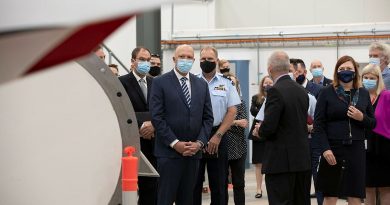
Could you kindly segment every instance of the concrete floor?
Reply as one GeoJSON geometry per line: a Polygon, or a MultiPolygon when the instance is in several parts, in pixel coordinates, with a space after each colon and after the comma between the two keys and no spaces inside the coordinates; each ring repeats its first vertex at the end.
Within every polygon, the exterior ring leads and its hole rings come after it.
{"type": "MultiPolygon", "coordinates": [[[[267,194],[264,182],[264,179],[263,182],[262,187],[263,193],[263,197],[259,199],[257,199],[254,197],[256,193],[256,185],[254,167],[250,167],[252,168],[246,170],[245,180],[246,184],[245,193],[246,197],[246,201],[245,204],[248,205],[268,205],[268,201],[267,194]]],[[[205,192],[202,196],[203,198],[202,205],[205,205],[210,204],[210,195],[209,193],[205,194],[205,192]]],[[[233,190],[229,188],[229,205],[234,205],[233,196],[233,190]]],[[[347,205],[347,202],[344,200],[339,200],[336,205],[347,205]]],[[[311,204],[313,205],[317,205],[316,199],[312,198],[314,199],[311,199],[311,204]]],[[[312,184],[312,188],[313,190],[313,186],[312,184]]]]}

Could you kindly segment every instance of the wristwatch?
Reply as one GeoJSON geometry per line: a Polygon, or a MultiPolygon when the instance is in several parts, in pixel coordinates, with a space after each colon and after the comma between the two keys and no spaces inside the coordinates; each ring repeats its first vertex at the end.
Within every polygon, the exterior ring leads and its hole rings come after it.
{"type": "Polygon", "coordinates": [[[221,139],[223,135],[222,133],[218,132],[217,131],[216,136],[221,139]]]}

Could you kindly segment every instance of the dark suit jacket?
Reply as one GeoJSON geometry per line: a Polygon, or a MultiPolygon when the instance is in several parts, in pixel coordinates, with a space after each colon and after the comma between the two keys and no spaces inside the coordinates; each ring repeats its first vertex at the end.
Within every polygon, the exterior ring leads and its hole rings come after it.
{"type": "MultiPolygon", "coordinates": [[[[319,145],[321,145],[321,153],[330,149],[329,140],[343,140],[348,139],[350,129],[351,127],[352,139],[355,140],[365,140],[365,129],[370,130],[374,128],[376,122],[368,91],[364,88],[359,88],[359,96],[358,101],[355,107],[363,113],[363,121],[358,121],[351,119],[347,116],[347,111],[349,106],[349,102],[344,101],[339,98],[333,86],[329,85],[322,90],[318,99],[315,110],[314,129],[314,133],[317,138],[319,145]]],[[[355,89],[351,90],[351,97],[356,93],[355,89]]]]}
{"type": "MultiPolygon", "coordinates": [[[[324,76],[324,80],[323,81],[322,86],[325,87],[330,84],[332,84],[332,80],[327,78],[324,76]]],[[[309,81],[311,82],[315,83],[314,82],[313,78],[312,80],[309,81]]]]}
{"type": "MultiPolygon", "coordinates": [[[[121,82],[125,89],[129,97],[135,112],[148,112],[149,110],[149,104],[147,100],[144,96],[138,82],[133,73],[134,72],[130,72],[129,74],[119,77],[120,82],[121,82]]],[[[147,140],[143,138],[140,138],[141,150],[144,154],[149,160],[153,165],[155,160],[150,158],[152,157],[153,159],[154,140],[147,140]]],[[[153,78],[146,76],[147,88],[147,96],[149,99],[151,90],[153,78]]],[[[139,129],[140,128],[143,122],[142,120],[138,119],[137,120],[139,129]]]]}
{"type": "Polygon", "coordinates": [[[322,87],[322,86],[309,81],[308,81],[306,86],[305,89],[317,99],[322,87]]]}
{"type": "MultiPolygon", "coordinates": [[[[172,71],[155,78],[153,82],[150,99],[150,108],[152,116],[152,122],[157,132],[155,147],[155,153],[156,157],[180,158],[184,157],[169,146],[176,138],[180,141],[194,141],[201,140],[206,146],[208,135],[209,137],[213,124],[213,115],[211,101],[207,83],[203,80],[190,73],[191,95],[191,106],[189,107],[186,102],[180,83],[173,70],[172,71]]],[[[201,153],[199,151],[193,158],[201,158],[201,153]]]]}
{"type": "Polygon", "coordinates": [[[307,113],[309,105],[309,101],[307,93],[300,85],[295,82],[287,75],[280,78],[268,92],[265,108],[265,115],[264,120],[259,130],[259,134],[266,139],[262,169],[264,174],[270,174],[294,172],[311,170],[309,143],[307,137],[308,133],[307,126],[307,113]]]}

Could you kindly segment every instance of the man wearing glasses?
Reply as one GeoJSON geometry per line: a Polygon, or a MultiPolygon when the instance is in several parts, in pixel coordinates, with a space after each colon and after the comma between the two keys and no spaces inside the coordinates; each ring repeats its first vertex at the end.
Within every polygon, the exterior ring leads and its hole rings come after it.
{"type": "MultiPolygon", "coordinates": [[[[155,129],[151,123],[151,119],[149,111],[149,101],[150,91],[152,84],[152,78],[147,75],[150,69],[151,52],[147,48],[141,47],[137,47],[132,51],[131,66],[131,71],[129,74],[119,77],[119,79],[123,85],[129,97],[135,112],[139,129],[141,150],[153,166],[156,168],[156,159],[153,154],[154,144],[154,133],[155,129]]],[[[153,177],[138,177],[139,197],[138,205],[156,205],[157,187],[157,179],[153,177]]]]}

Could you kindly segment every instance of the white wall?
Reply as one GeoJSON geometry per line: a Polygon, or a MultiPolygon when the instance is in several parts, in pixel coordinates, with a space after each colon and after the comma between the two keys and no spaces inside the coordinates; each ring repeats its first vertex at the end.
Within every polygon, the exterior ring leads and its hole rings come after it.
{"type": "MultiPolygon", "coordinates": [[[[232,0],[215,0],[211,2],[191,1],[184,4],[175,4],[174,9],[174,26],[177,31],[188,30],[222,28],[266,27],[281,26],[332,24],[340,24],[386,22],[390,21],[390,13],[388,10],[390,7],[390,1],[386,0],[309,0],[232,0]]],[[[161,16],[163,17],[170,18],[170,6],[163,7],[161,8],[169,13],[161,16]]],[[[165,31],[170,31],[170,19],[162,29],[165,31]]]]}
{"type": "MultiPolygon", "coordinates": [[[[173,13],[174,19],[173,23],[174,31],[173,33],[179,33],[184,30],[188,31],[189,30],[193,31],[202,30],[215,29],[215,2],[189,1],[188,2],[178,3],[174,4],[173,9],[173,13]]],[[[172,4],[161,5],[161,39],[171,39],[172,33],[172,4]]]]}

